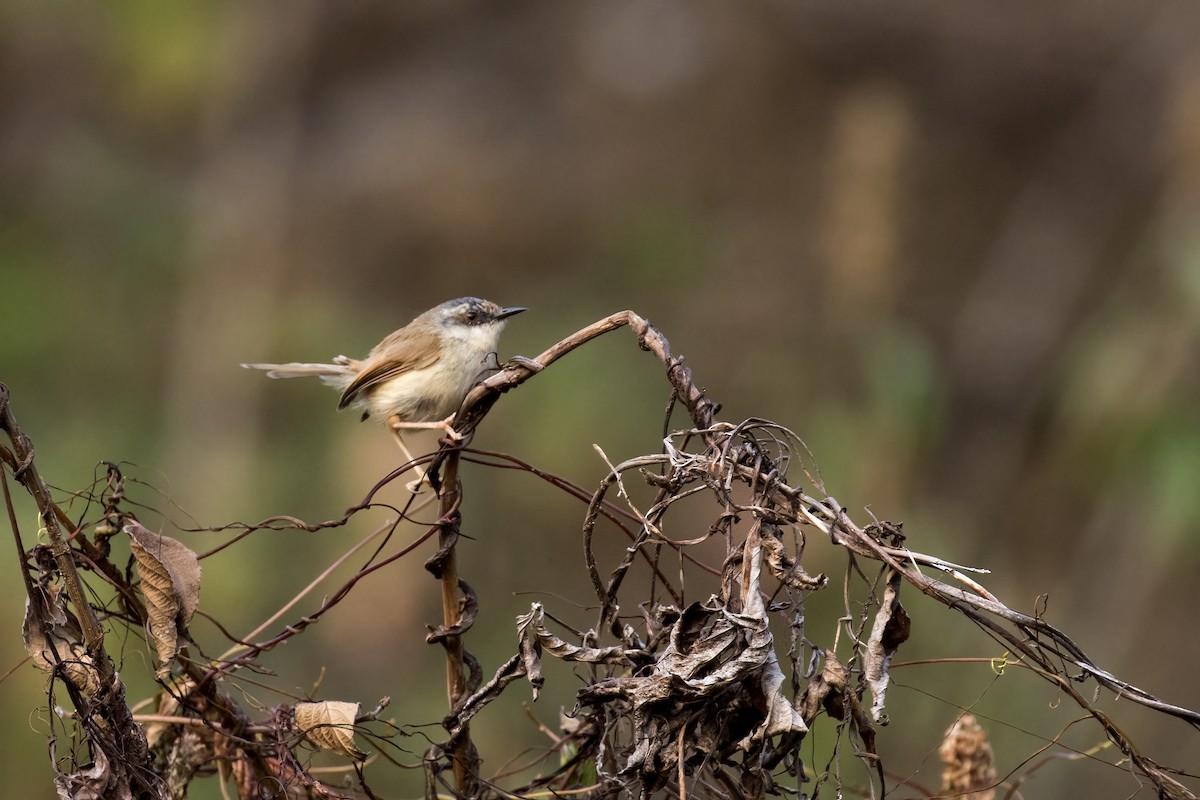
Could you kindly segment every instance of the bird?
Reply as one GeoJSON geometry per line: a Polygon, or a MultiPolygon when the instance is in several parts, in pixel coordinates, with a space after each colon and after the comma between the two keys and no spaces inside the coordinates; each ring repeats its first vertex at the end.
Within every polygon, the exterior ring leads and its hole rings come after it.
{"type": "Polygon", "coordinates": [[[337,409],[354,408],[361,412],[361,420],[378,419],[390,426],[406,455],[412,460],[399,435],[401,429],[440,429],[456,441],[464,438],[450,424],[469,389],[488,372],[498,367],[497,350],[500,334],[510,316],[526,311],[524,307],[504,307],[479,297],[462,297],[444,302],[415,317],[410,323],[387,336],[361,360],[338,355],[328,363],[242,363],[241,367],[266,371],[268,378],[316,377],[341,392],[337,409]]]}

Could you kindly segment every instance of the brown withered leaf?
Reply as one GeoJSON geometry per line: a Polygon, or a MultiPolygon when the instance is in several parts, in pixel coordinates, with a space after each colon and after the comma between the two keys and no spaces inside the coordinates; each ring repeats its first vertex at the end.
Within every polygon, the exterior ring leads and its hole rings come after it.
{"type": "Polygon", "coordinates": [[[840,663],[832,650],[825,650],[823,654],[824,659],[822,672],[811,679],[802,697],[796,702],[803,718],[809,725],[814,721],[819,711],[823,709],[832,718],[840,721],[845,719],[845,706],[848,672],[845,666],[840,663]]]}
{"type": "Polygon", "coordinates": [[[886,691],[890,679],[888,670],[891,660],[900,646],[910,635],[911,621],[899,600],[901,578],[898,572],[891,571],[867,644],[864,662],[864,677],[871,691],[872,699],[870,710],[872,719],[878,724],[887,725],[889,720],[885,710],[886,691]]]}
{"type": "Polygon", "coordinates": [[[101,689],[100,675],[82,640],[82,630],[77,618],[63,606],[61,591],[56,587],[50,587],[42,591],[36,591],[31,598],[27,597],[25,616],[22,631],[26,650],[37,667],[52,676],[60,662],[67,678],[86,696],[92,697],[101,689]]]}
{"type": "Polygon", "coordinates": [[[356,760],[363,760],[367,755],[356,747],[353,740],[353,726],[360,710],[360,704],[340,701],[326,701],[324,702],[303,702],[295,704],[295,725],[310,742],[320,748],[332,751],[356,760]]]}
{"type": "Polygon", "coordinates": [[[130,536],[130,549],[136,561],[149,616],[148,628],[160,662],[157,674],[161,680],[169,675],[169,664],[186,641],[188,624],[198,604],[201,571],[196,554],[177,540],[153,532],[135,521],[124,526],[124,532],[130,536]]]}
{"type": "Polygon", "coordinates": [[[785,678],[778,664],[761,587],[764,556],[760,537],[755,529],[748,535],[741,560],[727,560],[726,567],[740,570],[736,582],[741,584],[740,612],[733,612],[715,595],[706,603],[693,603],[683,610],[671,627],[667,643],[654,662],[633,673],[600,680],[581,689],[576,697],[582,705],[612,709],[627,705],[630,709],[634,743],[626,755],[620,774],[665,774],[676,768],[681,752],[678,737],[682,725],[693,731],[689,753],[684,753],[685,768],[689,760],[725,759],[737,750],[759,753],[772,736],[794,742],[808,731],[808,725],[784,693],[785,678]]]}
{"type": "Polygon", "coordinates": [[[115,775],[110,767],[110,763],[102,748],[92,748],[93,763],[72,773],[59,773],[54,780],[55,787],[61,800],[132,800],[133,796],[129,786],[115,775]]]}
{"type": "Polygon", "coordinates": [[[645,660],[646,653],[638,650],[617,646],[595,648],[572,645],[552,633],[546,628],[544,607],[541,603],[533,602],[528,614],[517,616],[520,653],[526,676],[533,687],[533,697],[535,701],[542,684],[540,657],[543,650],[563,660],[587,663],[620,665],[625,666],[635,665],[645,660]]]}
{"type": "Polygon", "coordinates": [[[776,526],[764,524],[761,536],[763,552],[766,558],[768,567],[773,575],[784,584],[797,589],[811,591],[823,588],[828,582],[828,577],[822,573],[811,577],[799,562],[791,558],[787,553],[782,540],[780,529],[776,526]]]}

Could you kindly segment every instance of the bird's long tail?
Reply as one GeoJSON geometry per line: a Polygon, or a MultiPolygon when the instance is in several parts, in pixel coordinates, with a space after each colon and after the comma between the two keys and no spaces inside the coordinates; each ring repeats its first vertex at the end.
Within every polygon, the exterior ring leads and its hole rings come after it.
{"type": "Polygon", "coordinates": [[[358,371],[358,366],[355,361],[344,356],[339,356],[330,363],[308,363],[294,362],[281,364],[259,363],[241,363],[242,368],[264,370],[270,379],[285,379],[303,377],[318,377],[326,384],[343,389],[353,378],[358,371]]]}

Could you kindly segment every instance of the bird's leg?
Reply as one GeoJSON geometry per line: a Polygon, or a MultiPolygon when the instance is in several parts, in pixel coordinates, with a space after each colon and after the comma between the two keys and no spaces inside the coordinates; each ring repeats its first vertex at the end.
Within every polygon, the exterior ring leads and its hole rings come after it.
{"type": "MultiPolygon", "coordinates": [[[[416,462],[402,438],[401,430],[441,430],[452,440],[458,442],[465,439],[466,435],[458,432],[450,424],[454,417],[453,413],[444,420],[433,422],[407,422],[401,421],[398,415],[392,415],[388,420],[389,428],[402,452],[409,462],[416,462]]],[[[414,463],[412,470],[418,474],[417,479],[406,484],[406,488],[414,494],[418,492],[423,482],[427,482],[434,487],[433,481],[428,478],[427,472],[414,463]]]]}
{"type": "Polygon", "coordinates": [[[433,422],[401,422],[395,414],[389,420],[389,425],[395,431],[402,429],[431,430],[441,430],[451,439],[456,442],[464,440],[467,436],[454,429],[450,423],[456,415],[452,414],[444,420],[433,422]]]}
{"type": "Polygon", "coordinates": [[[396,442],[407,462],[412,463],[412,471],[417,474],[417,478],[405,485],[406,489],[416,495],[421,489],[422,483],[427,482],[427,472],[419,465],[404,441],[401,433],[401,429],[408,426],[401,422],[394,416],[389,419],[389,427],[396,442]]]}

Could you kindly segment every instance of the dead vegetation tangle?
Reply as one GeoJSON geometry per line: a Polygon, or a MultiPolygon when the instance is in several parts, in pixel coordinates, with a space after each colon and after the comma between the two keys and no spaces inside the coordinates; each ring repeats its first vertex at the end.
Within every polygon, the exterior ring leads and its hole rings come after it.
{"type": "MultiPolygon", "coordinates": [[[[1078,645],[1043,619],[1012,610],[973,577],[983,572],[909,549],[899,525],[879,520],[862,527],[825,491],[802,441],[787,428],[762,419],[725,423],[657,329],[627,310],[576,332],[533,359],[513,359],[473,388],[459,410],[454,427],[469,436],[499,398],[595,337],[625,326],[664,367],[671,392],[668,422],[682,409],[689,423],[666,434],[655,452],[613,464],[593,493],[509,456],[449,442],[423,460],[437,478],[439,518],[412,544],[385,556],[382,544],[411,507],[354,546],[338,563],[371,543],[375,554],[313,611],[282,624],[294,601],[219,657],[194,655],[187,628],[199,605],[200,561],[262,528],[315,530],[346,525],[411,464],[394,470],[342,517],[318,524],[281,516],[242,528],[228,541],[200,557],[175,539],[145,529],[125,497],[121,471],[111,464],[96,495],[95,518],[75,522],[55,503],[0,385],[0,422],[10,444],[0,447],[4,494],[28,598],[24,634],[31,661],[50,675],[49,706],[61,685],[75,709],[60,722],[71,733],[49,741],[57,790],[63,798],[182,798],[197,777],[214,774],[242,797],[375,797],[355,735],[371,742],[386,761],[390,744],[406,730],[382,718],[387,699],[370,711],[350,701],[301,702],[248,710],[229,686],[234,674],[255,669],[257,657],[313,626],[369,576],[436,536],[437,550],[425,565],[440,582],[444,620],[427,638],[445,649],[449,715],[423,755],[427,792],[474,798],[530,796],[759,798],[772,793],[815,797],[827,783],[841,792],[880,797],[904,782],[888,772],[877,748],[878,729],[886,724],[890,664],[913,626],[900,596],[915,590],[945,605],[947,617],[964,616],[1078,706],[1122,755],[1122,766],[1165,798],[1194,798],[1182,772],[1154,763],[1097,704],[1098,688],[1200,728],[1200,714],[1162,701],[1094,665],[1078,645]],[[553,610],[536,601],[516,622],[516,652],[490,675],[463,645],[481,601],[457,572],[462,458],[525,469],[585,503],[582,569],[595,593],[596,623],[586,632],[556,624],[553,610]],[[523,785],[504,788],[484,775],[469,725],[510,685],[528,684],[535,696],[559,660],[588,676],[541,770],[523,785]],[[846,552],[845,610],[833,642],[814,642],[805,634],[805,597],[830,583],[802,566],[806,546],[813,537],[846,552]],[[107,647],[117,626],[146,638],[161,689],[154,714],[134,713],[107,647]],[[673,506],[699,494],[713,499],[719,511],[707,531],[682,539],[666,520],[673,506]],[[835,720],[836,744],[829,764],[806,768],[800,744],[821,714],[835,720]],[[9,474],[34,497],[46,543],[26,547],[10,495],[9,474]],[[605,570],[595,547],[600,525],[612,523],[631,539],[618,563],[605,570]],[[335,785],[313,773],[304,750],[328,749],[345,760],[347,778],[335,785]],[[694,598],[682,576],[689,571],[707,574],[718,590],[694,598]],[[694,546],[716,539],[725,546],[720,564],[692,556],[694,546]],[[846,758],[862,762],[868,785],[849,785],[841,769],[846,758]],[[118,567],[112,543],[125,537],[133,568],[118,567]],[[638,562],[648,568],[649,588],[626,580],[638,562]],[[112,600],[101,606],[93,581],[109,584],[112,600]],[[57,752],[59,739],[77,742],[66,755],[57,752]],[[633,483],[652,500],[637,503],[633,483]]],[[[979,732],[988,761],[962,765],[963,753],[952,754],[955,792],[997,789],[985,735],[979,732]]]]}

